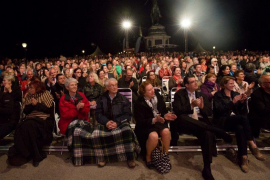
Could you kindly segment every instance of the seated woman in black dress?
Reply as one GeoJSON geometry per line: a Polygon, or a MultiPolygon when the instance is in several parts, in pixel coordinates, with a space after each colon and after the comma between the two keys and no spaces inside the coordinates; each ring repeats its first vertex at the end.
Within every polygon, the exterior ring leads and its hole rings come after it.
{"type": "Polygon", "coordinates": [[[230,76],[226,76],[222,78],[220,83],[222,90],[215,93],[213,101],[214,105],[214,123],[218,126],[226,131],[235,132],[236,136],[237,143],[238,149],[238,157],[240,161],[240,166],[243,172],[248,172],[247,143],[249,146],[249,148],[254,156],[259,160],[264,161],[265,159],[257,147],[253,140],[253,137],[248,118],[246,117],[247,109],[246,101],[247,95],[245,94],[240,94],[234,91],[233,92],[234,84],[234,78],[230,76]]]}
{"type": "Polygon", "coordinates": [[[18,125],[15,132],[14,141],[14,145],[9,149],[8,156],[8,160],[10,164],[15,166],[19,166],[27,162],[32,159],[34,167],[37,167],[42,160],[46,157],[46,153],[42,151],[43,146],[51,143],[52,139],[52,131],[54,126],[53,99],[52,95],[46,90],[44,83],[37,81],[32,81],[29,85],[29,89],[27,94],[25,98],[24,107],[24,111],[23,111],[26,116],[18,125]]]}
{"type": "Polygon", "coordinates": [[[140,96],[136,102],[134,108],[134,114],[136,121],[135,133],[137,137],[142,150],[141,151],[143,156],[147,155],[146,156],[146,164],[148,168],[152,168],[151,161],[151,152],[155,149],[158,144],[158,138],[160,135],[164,145],[164,150],[168,153],[170,142],[170,131],[168,127],[167,121],[171,121],[177,118],[176,115],[167,112],[166,106],[161,95],[159,93],[155,93],[153,86],[147,82],[143,82],[139,88],[139,92],[140,96]]]}

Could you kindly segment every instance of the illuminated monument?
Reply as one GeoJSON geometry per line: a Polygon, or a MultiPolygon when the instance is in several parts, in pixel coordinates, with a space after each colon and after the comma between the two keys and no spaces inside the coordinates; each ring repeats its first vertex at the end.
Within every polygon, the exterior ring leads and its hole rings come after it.
{"type": "Polygon", "coordinates": [[[160,13],[159,7],[157,3],[157,0],[152,0],[153,6],[151,12],[152,25],[149,30],[148,35],[149,36],[144,37],[146,43],[146,49],[150,50],[158,49],[171,48],[169,44],[169,40],[171,37],[167,35],[165,31],[165,27],[159,24],[159,19],[162,17],[160,13]]]}

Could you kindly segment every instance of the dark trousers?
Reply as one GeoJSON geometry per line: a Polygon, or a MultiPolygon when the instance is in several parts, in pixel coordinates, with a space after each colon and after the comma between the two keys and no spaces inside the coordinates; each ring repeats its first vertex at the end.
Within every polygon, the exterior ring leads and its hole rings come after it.
{"type": "Polygon", "coordinates": [[[250,126],[249,122],[246,116],[236,115],[232,116],[231,116],[226,119],[224,127],[225,131],[235,132],[238,148],[238,155],[240,156],[247,155],[247,141],[249,141],[253,140],[252,132],[250,126]]]}
{"type": "Polygon", "coordinates": [[[16,126],[16,123],[4,123],[6,124],[1,124],[0,127],[0,139],[2,139],[9,134],[14,130],[15,130],[16,126]]]}
{"type": "Polygon", "coordinates": [[[195,136],[199,139],[202,151],[203,158],[204,164],[208,164],[212,163],[212,156],[215,146],[216,146],[215,141],[214,132],[218,132],[221,130],[205,123],[209,120],[205,121],[204,123],[205,119],[202,119],[196,120],[188,116],[184,115],[180,115],[176,120],[171,122],[170,126],[171,134],[172,138],[171,145],[176,145],[179,138],[179,134],[177,133],[191,134],[195,136]]]}

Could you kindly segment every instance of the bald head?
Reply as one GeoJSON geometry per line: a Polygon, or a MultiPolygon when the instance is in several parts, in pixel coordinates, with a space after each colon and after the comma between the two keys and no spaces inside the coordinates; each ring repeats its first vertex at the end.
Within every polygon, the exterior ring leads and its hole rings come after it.
{"type": "Polygon", "coordinates": [[[260,85],[265,91],[270,93],[270,75],[262,75],[259,79],[259,83],[260,85]]]}

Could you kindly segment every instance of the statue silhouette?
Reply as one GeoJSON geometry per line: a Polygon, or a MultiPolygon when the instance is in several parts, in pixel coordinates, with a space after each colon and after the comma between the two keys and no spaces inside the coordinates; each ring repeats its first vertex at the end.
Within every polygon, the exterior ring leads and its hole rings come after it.
{"type": "Polygon", "coordinates": [[[153,6],[151,12],[152,25],[158,25],[159,23],[159,19],[163,16],[161,16],[159,8],[157,2],[157,0],[152,0],[153,6]]]}

